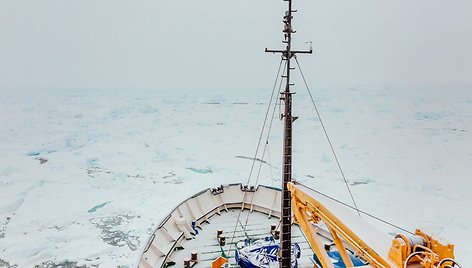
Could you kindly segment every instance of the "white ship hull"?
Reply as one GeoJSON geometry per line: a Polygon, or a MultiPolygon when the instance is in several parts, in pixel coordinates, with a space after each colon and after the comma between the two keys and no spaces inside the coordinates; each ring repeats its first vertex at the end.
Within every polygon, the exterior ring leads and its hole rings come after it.
{"type": "MultiPolygon", "coordinates": [[[[213,189],[209,189],[202,191],[187,199],[178,206],[167,216],[153,233],[145,247],[137,267],[149,268],[171,266],[182,267],[185,259],[189,259],[195,250],[198,254],[198,262],[192,262],[192,267],[210,267],[212,262],[224,253],[228,258],[228,263],[233,266],[237,265],[234,257],[235,243],[242,241],[248,236],[252,238],[263,238],[271,235],[270,230],[272,224],[279,224],[281,191],[273,187],[261,186],[250,189],[239,184],[232,184],[213,189]],[[217,237],[217,229],[222,229],[227,240],[225,246],[220,246],[217,237]],[[239,222],[234,233],[234,239],[231,244],[233,232],[239,216],[239,222]],[[249,218],[246,230],[242,227],[249,218]],[[195,228],[191,227],[193,221],[195,228]]],[[[361,218],[351,209],[310,189],[305,189],[320,199],[324,199],[324,205],[337,212],[337,216],[350,224],[361,235],[363,239],[374,245],[379,255],[386,257],[392,238],[376,229],[361,218]]],[[[313,252],[298,225],[294,224],[292,228],[292,242],[298,243],[301,249],[301,256],[298,262],[299,267],[314,267],[313,252]]],[[[326,245],[333,245],[331,250],[335,250],[333,239],[324,225],[314,226],[321,240],[326,245]]],[[[348,251],[355,253],[354,249],[347,247],[348,251]]]]}

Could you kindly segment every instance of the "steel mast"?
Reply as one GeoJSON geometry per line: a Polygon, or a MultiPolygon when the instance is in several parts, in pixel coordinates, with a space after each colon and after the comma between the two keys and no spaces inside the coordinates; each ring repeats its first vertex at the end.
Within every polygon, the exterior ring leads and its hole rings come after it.
{"type": "Polygon", "coordinates": [[[291,202],[291,193],[287,187],[287,183],[292,181],[292,123],[298,118],[292,116],[292,95],[295,93],[290,90],[293,85],[290,80],[291,76],[291,72],[294,68],[291,67],[291,60],[293,56],[298,53],[312,53],[312,48],[308,51],[296,51],[292,50],[292,34],[296,32],[292,29],[292,13],[297,11],[292,9],[292,0],[283,0],[288,2],[288,8],[283,18],[284,26],[283,31],[284,35],[284,39],[282,42],[286,44],[285,50],[271,50],[266,48],[265,52],[282,53],[282,59],[286,61],[285,74],[281,75],[285,80],[285,90],[279,94],[281,94],[281,98],[284,102],[284,113],[282,116],[284,122],[283,177],[281,208],[281,241],[280,239],[281,252],[280,267],[285,268],[291,268],[291,223],[292,219],[291,202]]]}

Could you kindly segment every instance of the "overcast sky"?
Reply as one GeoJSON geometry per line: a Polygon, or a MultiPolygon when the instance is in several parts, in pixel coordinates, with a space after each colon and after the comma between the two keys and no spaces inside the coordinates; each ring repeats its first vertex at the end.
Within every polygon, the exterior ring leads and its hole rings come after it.
{"type": "MultiPolygon", "coordinates": [[[[264,47],[281,48],[282,24],[281,19],[286,2],[275,0],[166,0],[123,1],[119,0],[0,0],[0,91],[53,89],[63,91],[98,90],[147,90],[157,92],[187,90],[208,90],[229,91],[271,88],[279,60],[278,56],[264,53],[264,47]]],[[[472,0],[402,0],[390,1],[368,0],[345,1],[335,0],[295,0],[294,5],[297,10],[293,23],[296,30],[295,48],[309,48],[305,41],[312,41],[316,54],[298,57],[313,88],[329,88],[369,86],[408,88],[451,87],[472,88],[472,0]]]]}

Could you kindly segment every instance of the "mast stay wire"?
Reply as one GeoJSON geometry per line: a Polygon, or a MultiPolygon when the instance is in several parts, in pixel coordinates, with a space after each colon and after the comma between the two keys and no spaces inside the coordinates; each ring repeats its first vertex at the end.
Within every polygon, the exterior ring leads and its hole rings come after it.
{"type": "Polygon", "coordinates": [[[309,88],[306,80],[299,63],[297,57],[295,56],[295,60],[305,85],[310,97],[311,101],[319,119],[324,132],[336,161],[341,173],[354,205],[354,207],[341,201],[330,196],[322,193],[318,191],[307,186],[304,186],[338,203],[356,211],[360,217],[360,213],[361,213],[371,218],[393,227],[403,231],[410,234],[414,235],[414,233],[406,229],[392,223],[386,220],[380,218],[364,211],[360,210],[357,206],[351,191],[336,155],[334,149],[330,140],[327,132],[316,105],[313,97],[309,88]]]}
{"type": "Polygon", "coordinates": [[[281,58],[279,65],[276,78],[274,84],[269,103],[267,107],[263,124],[260,134],[258,142],[254,156],[250,170],[246,186],[247,184],[248,186],[252,176],[252,175],[255,164],[256,159],[258,154],[261,142],[266,124],[268,115],[269,113],[273,98],[277,84],[278,78],[282,64],[282,60],[281,58]]]}
{"type": "MultiPolygon", "coordinates": [[[[264,160],[265,154],[265,153],[268,149],[269,141],[269,139],[275,116],[276,109],[278,105],[275,102],[274,106],[271,119],[269,125],[269,126],[266,137],[263,152],[261,158],[261,160],[264,160]]],[[[257,175],[255,183],[256,186],[259,180],[263,162],[261,161],[259,164],[258,172],[257,175]]],[[[279,87],[279,93],[281,90],[282,86],[282,82],[284,78],[285,77],[281,77],[279,87]]],[[[287,65],[284,65],[284,70],[283,68],[282,73],[284,73],[287,65]]]]}
{"type": "Polygon", "coordinates": [[[321,124],[323,131],[328,142],[331,150],[343,179],[350,196],[359,217],[361,217],[361,215],[358,207],[353,195],[341,166],[335,151],[324,124],[318,109],[313,97],[306,80],[296,56],[294,56],[297,65],[305,85],[312,103],[318,118],[321,124]]]}
{"type": "Polygon", "coordinates": [[[380,218],[374,215],[369,213],[362,210],[358,210],[354,207],[353,206],[346,203],[330,196],[314,189],[305,185],[303,186],[321,195],[346,207],[357,211],[369,217],[385,224],[403,231],[412,235],[416,234],[412,232],[388,221],[380,218]]]}
{"type": "MultiPolygon", "coordinates": [[[[266,136],[265,143],[263,150],[262,155],[260,159],[257,175],[254,185],[256,186],[257,185],[260,178],[260,176],[265,155],[266,155],[266,151],[268,151],[269,139],[275,116],[276,108],[277,108],[277,104],[275,101],[273,108],[271,119],[269,125],[266,136]]],[[[243,228],[245,231],[248,223],[250,213],[248,213],[246,217],[243,228]]],[[[282,85],[283,79],[285,78],[281,77],[279,87],[279,92],[280,92],[282,85]]],[[[250,205],[252,207],[255,194],[253,194],[251,198],[250,205]]],[[[284,69],[283,69],[282,73],[284,73],[286,68],[286,65],[284,65],[284,69]]],[[[269,168],[271,171],[271,167],[269,162],[269,168]]],[[[272,177],[272,172],[271,175],[272,177]]]]}
{"type": "MultiPolygon", "coordinates": [[[[282,66],[283,59],[281,58],[277,72],[269,102],[268,106],[267,107],[263,124],[258,141],[258,142],[254,156],[251,166],[250,171],[246,185],[249,185],[252,175],[255,164],[259,150],[264,131],[266,124],[268,115],[272,104],[272,100],[273,100],[276,87],[277,87],[280,70],[282,66]]],[[[246,228],[240,222],[240,220],[241,214],[244,208],[243,206],[239,211],[238,215],[232,234],[230,244],[230,246],[227,252],[228,256],[230,252],[234,241],[236,230],[239,222],[240,224],[241,224],[245,233],[246,228]]],[[[274,106],[276,106],[275,103],[274,106]]],[[[285,66],[284,69],[285,71],[285,66]]]]}

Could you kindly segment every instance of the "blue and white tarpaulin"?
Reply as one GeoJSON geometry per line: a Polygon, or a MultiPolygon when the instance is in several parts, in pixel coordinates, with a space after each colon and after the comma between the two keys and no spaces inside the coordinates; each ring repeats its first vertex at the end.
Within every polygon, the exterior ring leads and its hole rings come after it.
{"type": "MultiPolygon", "coordinates": [[[[256,241],[253,243],[251,243],[247,240],[242,243],[238,243],[238,248],[235,252],[235,257],[238,264],[243,268],[274,268],[279,267],[278,254],[280,248],[279,244],[274,241],[270,236],[265,239],[256,241]]],[[[292,246],[292,267],[294,268],[298,267],[298,259],[302,253],[298,244],[294,243],[292,246]]]]}

